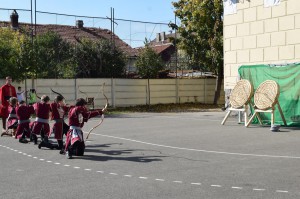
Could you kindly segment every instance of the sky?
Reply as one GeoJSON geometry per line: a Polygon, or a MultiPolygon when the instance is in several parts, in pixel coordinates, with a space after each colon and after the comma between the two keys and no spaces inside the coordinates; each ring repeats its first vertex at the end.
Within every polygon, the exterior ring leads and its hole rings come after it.
{"type": "MultiPolygon", "coordinates": [[[[157,33],[163,32],[170,33],[171,29],[167,25],[170,21],[174,23],[175,22],[174,9],[172,2],[177,0],[0,0],[0,21],[8,21],[12,10],[5,10],[2,8],[9,9],[31,9],[31,1],[33,2],[33,13],[34,15],[34,5],[36,1],[36,11],[82,16],[101,17],[99,18],[92,18],[68,16],[64,16],[52,14],[37,13],[36,20],[37,24],[49,24],[74,25],[76,24],[76,20],[83,20],[85,27],[94,27],[98,28],[111,29],[111,20],[107,19],[111,17],[111,8],[114,8],[115,27],[114,25],[115,34],[117,35],[128,44],[134,47],[143,46],[145,39],[151,40],[155,39],[157,33]],[[120,19],[148,22],[153,22],[158,24],[123,21],[125,20],[117,20],[120,19]]],[[[19,18],[19,22],[31,22],[31,12],[18,10],[19,18]]],[[[35,17],[33,16],[33,22],[35,22],[35,17]]]]}

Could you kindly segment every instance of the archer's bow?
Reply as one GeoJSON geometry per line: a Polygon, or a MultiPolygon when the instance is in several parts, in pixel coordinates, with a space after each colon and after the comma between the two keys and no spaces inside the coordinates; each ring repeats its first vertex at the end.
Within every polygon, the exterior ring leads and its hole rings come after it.
{"type": "Polygon", "coordinates": [[[64,99],[65,99],[63,95],[60,93],[55,91],[51,88],[50,88],[52,92],[60,96],[64,99]]]}
{"type": "Polygon", "coordinates": [[[92,131],[103,123],[104,119],[104,112],[107,108],[108,104],[108,99],[104,92],[104,88],[105,84],[104,82],[102,86],[102,91],[101,91],[106,100],[106,103],[103,109],[102,108],[102,113],[100,122],[98,124],[91,128],[87,134],[86,139],[87,140],[89,136],[92,131]]]}
{"type": "Polygon", "coordinates": [[[86,92],[81,91],[78,86],[78,91],[86,96],[86,98],[90,98],[89,97],[86,92]]]}

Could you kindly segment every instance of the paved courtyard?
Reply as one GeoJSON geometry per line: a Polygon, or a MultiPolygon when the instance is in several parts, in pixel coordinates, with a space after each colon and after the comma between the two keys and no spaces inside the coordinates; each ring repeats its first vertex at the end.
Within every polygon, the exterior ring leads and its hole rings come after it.
{"type": "MultiPolygon", "coordinates": [[[[115,117],[107,117],[101,126],[94,130],[86,144],[85,156],[68,160],[56,150],[39,149],[31,143],[27,144],[21,144],[9,137],[0,137],[0,198],[10,199],[23,198],[64,198],[151,199],[192,199],[196,198],[215,199],[227,199],[240,198],[244,199],[267,198],[300,198],[300,130],[293,128],[281,128],[280,132],[270,132],[270,127],[252,126],[246,128],[237,122],[236,118],[231,117],[223,127],[220,123],[225,115],[225,112],[199,112],[197,113],[146,113],[126,114],[115,117]]],[[[95,119],[85,125],[84,130],[87,131],[99,121],[95,119]]]]}

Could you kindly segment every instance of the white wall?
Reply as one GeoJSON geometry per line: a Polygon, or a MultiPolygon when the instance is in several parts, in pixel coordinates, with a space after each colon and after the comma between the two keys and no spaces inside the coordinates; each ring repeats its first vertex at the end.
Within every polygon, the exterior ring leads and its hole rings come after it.
{"type": "Polygon", "coordinates": [[[269,64],[278,64],[300,62],[300,0],[281,0],[279,5],[269,7],[265,7],[264,0],[241,0],[236,3],[237,9],[237,13],[224,16],[224,89],[232,89],[235,85],[238,78],[238,68],[242,65],[269,64]]]}

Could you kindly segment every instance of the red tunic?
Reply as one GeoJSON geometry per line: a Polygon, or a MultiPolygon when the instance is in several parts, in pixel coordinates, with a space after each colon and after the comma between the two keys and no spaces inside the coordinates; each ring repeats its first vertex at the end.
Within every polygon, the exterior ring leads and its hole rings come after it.
{"type": "MultiPolygon", "coordinates": [[[[63,136],[63,119],[65,114],[68,110],[68,107],[64,106],[62,106],[58,103],[54,102],[50,104],[50,106],[52,114],[51,119],[55,121],[54,125],[53,123],[52,131],[54,134],[55,139],[60,140],[62,140],[63,136]]],[[[48,138],[51,134],[51,131],[50,134],[49,133],[48,138]]]]}
{"type": "Polygon", "coordinates": [[[9,114],[8,109],[9,104],[8,99],[9,101],[10,97],[17,97],[15,87],[10,84],[5,84],[0,88],[0,92],[1,106],[2,104],[0,111],[0,116],[4,118],[7,118],[9,114]]]}
{"type": "Polygon", "coordinates": [[[34,114],[34,110],[33,106],[22,105],[16,108],[16,112],[19,123],[17,129],[16,135],[15,138],[21,138],[22,134],[25,132],[26,137],[28,137],[29,138],[31,130],[30,129],[30,125],[29,127],[30,122],[30,118],[31,114],[34,114]]]}
{"type": "Polygon", "coordinates": [[[17,127],[17,118],[16,111],[16,107],[14,107],[10,105],[8,107],[8,111],[9,115],[7,119],[7,124],[6,122],[7,126],[6,124],[7,129],[16,129],[17,127]]]}
{"type": "Polygon", "coordinates": [[[45,103],[41,102],[40,102],[33,104],[36,114],[36,120],[33,124],[33,126],[32,133],[36,135],[40,135],[41,133],[42,128],[43,130],[45,135],[49,135],[50,131],[49,121],[50,109],[50,104],[45,103]]]}
{"type": "Polygon", "coordinates": [[[73,145],[76,141],[82,142],[84,141],[83,137],[83,133],[81,129],[84,125],[84,122],[87,122],[89,118],[95,117],[102,114],[102,111],[86,111],[88,110],[84,107],[80,106],[75,106],[77,107],[71,107],[69,113],[68,112],[69,123],[70,129],[67,134],[66,145],[66,151],[68,147],[68,146],[73,145]]]}

